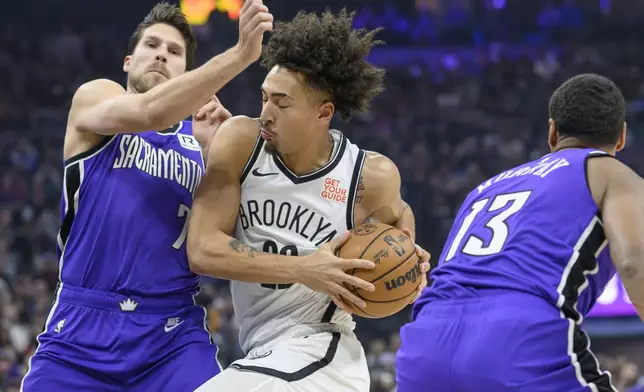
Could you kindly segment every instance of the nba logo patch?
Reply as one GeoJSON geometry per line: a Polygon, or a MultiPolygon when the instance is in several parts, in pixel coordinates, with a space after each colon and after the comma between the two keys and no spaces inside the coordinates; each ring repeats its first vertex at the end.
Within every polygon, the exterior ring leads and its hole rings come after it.
{"type": "Polygon", "coordinates": [[[181,146],[187,149],[195,151],[200,151],[201,147],[197,141],[194,137],[195,136],[189,135],[179,134],[178,136],[181,146]]]}

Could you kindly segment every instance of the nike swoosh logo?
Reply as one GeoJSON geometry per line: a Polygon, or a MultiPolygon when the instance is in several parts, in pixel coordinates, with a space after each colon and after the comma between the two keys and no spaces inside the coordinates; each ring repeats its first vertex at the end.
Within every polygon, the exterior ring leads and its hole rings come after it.
{"type": "Polygon", "coordinates": [[[171,331],[183,323],[185,321],[181,321],[172,326],[168,326],[166,325],[165,324],[164,329],[166,333],[171,331]]]}
{"type": "Polygon", "coordinates": [[[252,173],[253,175],[259,177],[269,176],[273,175],[277,175],[279,173],[260,173],[257,168],[252,171],[252,173]]]}
{"type": "Polygon", "coordinates": [[[251,357],[247,358],[253,360],[264,358],[272,354],[272,350],[269,350],[268,352],[251,357]]]}

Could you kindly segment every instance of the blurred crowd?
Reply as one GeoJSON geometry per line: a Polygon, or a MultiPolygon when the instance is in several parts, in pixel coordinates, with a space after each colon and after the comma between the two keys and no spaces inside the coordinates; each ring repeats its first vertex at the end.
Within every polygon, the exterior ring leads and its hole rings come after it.
{"type": "MultiPolygon", "coordinates": [[[[644,173],[644,139],[640,130],[644,125],[644,53],[639,42],[622,37],[619,46],[606,43],[595,45],[579,42],[513,44],[481,43],[475,45],[405,49],[383,47],[374,52],[373,61],[387,66],[387,90],[376,98],[369,113],[335,125],[362,147],[386,154],[398,164],[403,180],[403,197],[412,207],[416,216],[418,242],[437,257],[454,215],[465,195],[482,180],[512,166],[547,153],[547,104],[550,93],[565,79],[580,72],[598,72],[614,80],[624,92],[629,105],[628,125],[631,131],[626,151],[619,157],[640,173],[644,173]]],[[[21,23],[0,24],[0,239],[0,391],[16,391],[51,306],[58,276],[55,244],[59,221],[59,202],[62,178],[62,139],[71,95],[81,83],[100,76],[124,82],[121,66],[130,30],[88,26],[81,29],[69,26],[43,31],[21,23]]],[[[399,344],[398,329],[409,317],[408,310],[384,320],[358,320],[357,332],[366,349],[375,392],[395,392],[394,355],[399,344]]],[[[208,324],[221,350],[219,360],[225,365],[242,355],[236,342],[237,333],[227,282],[204,277],[198,302],[208,309],[208,324]]],[[[260,108],[259,88],[265,71],[254,65],[218,95],[233,114],[258,115],[260,108]]],[[[620,391],[641,392],[644,388],[638,381],[642,358],[602,357],[602,365],[610,370],[620,391]]],[[[229,42],[212,38],[216,25],[200,28],[202,60],[219,51],[229,42]]],[[[369,26],[377,12],[367,9],[357,22],[369,26]]],[[[542,15],[533,25],[545,30],[556,23],[542,15]]],[[[433,31],[440,31],[437,16],[427,12],[424,17],[435,22],[433,31]]],[[[449,16],[459,23],[465,23],[456,11],[449,16]]],[[[434,43],[440,43],[440,35],[429,35],[434,43]]],[[[417,30],[400,28],[400,34],[417,30]]]]}

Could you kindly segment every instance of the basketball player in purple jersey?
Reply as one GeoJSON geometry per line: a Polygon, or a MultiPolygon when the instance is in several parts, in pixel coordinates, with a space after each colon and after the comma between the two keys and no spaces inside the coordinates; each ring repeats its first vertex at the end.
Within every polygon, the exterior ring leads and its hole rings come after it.
{"type": "Polygon", "coordinates": [[[260,0],[248,0],[241,11],[239,44],[194,70],[185,72],[193,63],[196,42],[190,27],[178,8],[164,3],[155,6],[133,33],[123,69],[128,75],[126,89],[111,80],[95,80],[82,85],[74,96],[69,115],[64,147],[65,164],[61,227],[58,238],[60,281],[54,303],[22,387],[25,392],[38,391],[192,391],[221,370],[216,360],[216,350],[205,327],[205,309],[196,306],[193,298],[198,291],[198,277],[189,269],[185,245],[187,222],[191,209],[193,195],[203,172],[202,145],[207,145],[214,129],[208,125],[222,110],[215,101],[208,102],[212,95],[259,57],[263,33],[272,29],[272,16],[260,0]],[[183,119],[202,107],[195,126],[183,119]]]}
{"type": "Polygon", "coordinates": [[[550,124],[548,138],[551,153],[537,160],[506,171],[481,184],[469,194],[457,216],[433,275],[433,285],[426,289],[414,307],[413,322],[401,328],[402,345],[397,356],[398,392],[493,392],[594,392],[615,391],[609,373],[602,371],[590,348],[589,337],[579,326],[617,269],[640,316],[644,315],[644,180],[614,157],[624,146],[626,134],[624,97],[614,83],[599,75],[583,74],[570,79],[555,91],[549,102],[550,124]]]}

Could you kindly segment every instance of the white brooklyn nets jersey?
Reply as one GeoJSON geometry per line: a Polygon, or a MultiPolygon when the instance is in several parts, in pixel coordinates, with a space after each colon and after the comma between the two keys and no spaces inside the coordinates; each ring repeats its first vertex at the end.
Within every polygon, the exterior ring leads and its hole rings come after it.
{"type": "MultiPolygon", "coordinates": [[[[365,152],[349,142],[342,133],[336,130],[330,130],[334,145],[331,159],[327,164],[313,173],[299,176],[288,169],[278,155],[266,152],[263,139],[259,136],[252,155],[243,172],[241,180],[241,202],[235,237],[256,250],[276,254],[299,256],[310,254],[320,246],[353,227],[353,210],[357,187],[365,157],[365,152]]],[[[328,295],[316,292],[301,284],[261,284],[233,281],[231,285],[235,315],[240,328],[240,345],[246,353],[283,335],[291,335],[301,325],[314,326],[331,323],[344,327],[355,328],[351,315],[336,308],[328,295]]]]}

